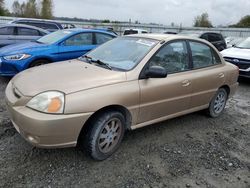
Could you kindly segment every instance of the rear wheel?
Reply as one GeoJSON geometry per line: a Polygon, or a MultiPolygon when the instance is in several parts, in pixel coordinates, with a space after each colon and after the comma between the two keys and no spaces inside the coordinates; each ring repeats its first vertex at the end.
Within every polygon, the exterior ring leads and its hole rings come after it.
{"type": "Polygon", "coordinates": [[[207,111],[209,115],[209,116],[213,117],[217,117],[221,115],[223,112],[228,98],[228,94],[226,90],[224,88],[220,88],[216,93],[212,100],[211,101],[209,107],[207,111]]]}
{"type": "Polygon", "coordinates": [[[118,148],[119,147],[124,135],[125,131],[125,119],[123,115],[119,112],[113,111],[108,111],[110,112],[105,112],[96,117],[87,133],[87,135],[82,136],[86,138],[85,139],[84,145],[88,152],[91,157],[97,160],[103,160],[107,158],[113,154],[118,148]]]}
{"type": "Polygon", "coordinates": [[[29,68],[39,66],[46,64],[50,63],[49,62],[48,60],[44,59],[39,59],[41,60],[36,60],[30,64],[29,68]]]}

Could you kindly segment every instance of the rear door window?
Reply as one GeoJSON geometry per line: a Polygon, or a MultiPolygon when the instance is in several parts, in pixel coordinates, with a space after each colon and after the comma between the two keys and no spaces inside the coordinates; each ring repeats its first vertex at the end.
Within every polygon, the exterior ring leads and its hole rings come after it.
{"type": "Polygon", "coordinates": [[[194,69],[204,68],[207,67],[217,64],[221,63],[220,59],[217,53],[207,45],[203,43],[199,42],[192,42],[194,41],[190,42],[192,41],[189,42],[192,54],[193,66],[194,69]]]}
{"type": "Polygon", "coordinates": [[[0,29],[0,35],[14,35],[14,27],[3,27],[1,28],[0,29]]]}
{"type": "Polygon", "coordinates": [[[95,33],[96,39],[96,44],[99,45],[104,43],[114,38],[113,36],[107,34],[99,33],[95,33]]]}
{"type": "Polygon", "coordinates": [[[92,33],[82,33],[75,35],[66,40],[65,43],[66,46],[74,46],[89,45],[93,45],[93,37],[92,33]]]}
{"type": "Polygon", "coordinates": [[[17,35],[22,36],[40,36],[40,34],[38,30],[27,28],[21,27],[17,27],[17,35]]]}

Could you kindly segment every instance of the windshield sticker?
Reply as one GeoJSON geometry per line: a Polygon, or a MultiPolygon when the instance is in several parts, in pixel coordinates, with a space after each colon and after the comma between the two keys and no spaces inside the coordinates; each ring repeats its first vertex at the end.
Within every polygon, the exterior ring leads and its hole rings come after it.
{"type": "Polygon", "coordinates": [[[155,43],[155,42],[142,39],[140,39],[135,42],[141,44],[142,44],[150,47],[156,44],[155,43]]]}

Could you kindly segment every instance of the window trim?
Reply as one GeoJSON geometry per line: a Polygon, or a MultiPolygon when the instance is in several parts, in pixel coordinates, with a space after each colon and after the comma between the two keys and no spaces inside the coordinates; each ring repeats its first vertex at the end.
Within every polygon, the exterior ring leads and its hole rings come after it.
{"type": "Polygon", "coordinates": [[[191,62],[191,70],[195,70],[204,69],[210,67],[221,65],[223,64],[222,61],[222,60],[218,54],[218,56],[220,60],[220,63],[218,63],[214,64],[214,58],[213,60],[213,64],[208,66],[196,68],[194,68],[193,63],[192,51],[191,49],[190,42],[194,42],[199,43],[205,45],[210,48],[211,55],[213,55],[213,53],[211,52],[215,51],[213,52],[217,54],[217,52],[209,45],[201,41],[194,40],[190,39],[187,40],[187,46],[188,44],[189,51],[191,62]]]}
{"type": "Polygon", "coordinates": [[[170,41],[169,41],[162,44],[162,45],[150,58],[144,66],[141,71],[139,75],[139,80],[146,79],[147,79],[146,75],[145,74],[146,71],[152,58],[163,48],[167,45],[172,44],[170,43],[180,42],[184,42],[186,46],[188,57],[188,70],[184,70],[179,72],[169,73],[166,74],[169,75],[181,73],[189,71],[192,71],[193,70],[191,65],[192,65],[191,61],[191,57],[189,56],[191,56],[190,52],[188,48],[188,43],[187,39],[175,39],[170,41]]]}

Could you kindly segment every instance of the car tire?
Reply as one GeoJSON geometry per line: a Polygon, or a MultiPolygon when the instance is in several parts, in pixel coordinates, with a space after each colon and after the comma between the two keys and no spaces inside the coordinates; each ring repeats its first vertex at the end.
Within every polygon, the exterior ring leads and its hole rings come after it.
{"type": "Polygon", "coordinates": [[[104,160],[111,156],[119,147],[124,136],[125,130],[125,120],[124,116],[120,112],[114,111],[107,111],[97,116],[94,120],[90,125],[90,127],[87,133],[87,135],[85,135],[85,140],[84,144],[86,149],[88,153],[93,159],[98,160],[104,160]]]}
{"type": "Polygon", "coordinates": [[[228,93],[227,92],[224,88],[220,88],[216,93],[212,99],[209,105],[209,108],[207,110],[207,114],[211,117],[215,118],[219,116],[223,113],[224,109],[225,108],[228,97],[228,93]]]}
{"type": "Polygon", "coordinates": [[[29,68],[35,67],[38,66],[44,65],[49,63],[49,61],[45,59],[38,59],[40,60],[36,60],[32,62],[29,66],[29,68]]]}

